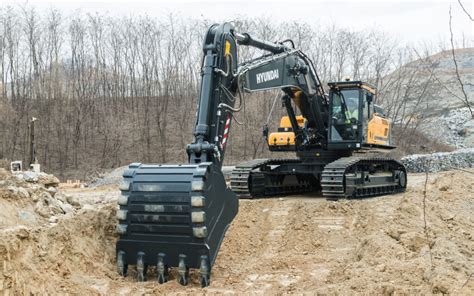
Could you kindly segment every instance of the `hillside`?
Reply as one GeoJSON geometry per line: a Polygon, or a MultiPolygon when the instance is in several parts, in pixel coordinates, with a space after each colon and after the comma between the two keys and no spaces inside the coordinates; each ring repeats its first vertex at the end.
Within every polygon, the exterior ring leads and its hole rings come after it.
{"type": "MultiPolygon", "coordinates": [[[[422,59],[415,60],[398,69],[383,79],[390,84],[385,94],[388,99],[385,103],[391,111],[396,123],[403,125],[410,125],[423,133],[428,137],[456,148],[465,148],[474,147],[474,122],[464,100],[464,96],[457,77],[451,50],[446,50],[422,59]]],[[[455,55],[458,67],[458,72],[471,106],[474,106],[474,48],[455,49],[455,55]]]]}
{"type": "MultiPolygon", "coordinates": [[[[464,105],[459,98],[463,96],[457,79],[451,50],[446,50],[430,56],[426,58],[416,60],[405,65],[403,68],[397,71],[408,71],[412,73],[417,70],[415,79],[420,81],[420,83],[431,79],[433,91],[432,96],[425,102],[429,113],[437,111],[441,111],[459,107],[464,105]]],[[[474,93],[474,48],[455,49],[455,55],[461,80],[464,84],[465,90],[472,102],[474,100],[472,96],[474,93]]]]}

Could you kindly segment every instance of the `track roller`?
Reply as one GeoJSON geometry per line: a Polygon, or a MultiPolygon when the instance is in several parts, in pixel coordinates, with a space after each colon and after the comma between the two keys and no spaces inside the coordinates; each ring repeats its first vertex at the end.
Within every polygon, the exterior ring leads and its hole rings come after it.
{"type": "Polygon", "coordinates": [[[186,264],[186,255],[180,254],[179,256],[178,275],[178,281],[181,285],[185,286],[188,284],[189,280],[189,269],[187,265],[186,264]]]}
{"type": "Polygon", "coordinates": [[[202,257],[201,255],[201,263],[199,271],[200,271],[200,283],[202,288],[207,287],[210,283],[210,276],[209,261],[207,256],[203,255],[202,257]]]}
{"type": "Polygon", "coordinates": [[[167,265],[166,266],[165,254],[161,253],[160,252],[158,256],[157,269],[157,275],[158,281],[161,285],[162,284],[168,281],[169,269],[167,265]]]}
{"type": "Polygon", "coordinates": [[[129,265],[125,263],[125,252],[121,251],[119,251],[117,255],[117,270],[119,274],[120,275],[124,277],[127,276],[128,266],[129,265]]]}

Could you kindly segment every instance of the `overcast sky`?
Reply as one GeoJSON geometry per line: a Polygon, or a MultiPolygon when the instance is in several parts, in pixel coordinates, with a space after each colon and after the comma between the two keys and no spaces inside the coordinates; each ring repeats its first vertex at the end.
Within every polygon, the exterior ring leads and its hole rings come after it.
{"type": "MultiPolygon", "coordinates": [[[[474,42],[474,24],[462,10],[457,0],[432,1],[428,0],[420,1],[393,0],[337,1],[302,1],[298,0],[286,1],[265,0],[215,1],[167,0],[162,1],[154,0],[138,1],[110,0],[94,1],[90,0],[82,1],[14,0],[0,0],[1,6],[12,5],[23,3],[43,9],[55,8],[68,14],[72,14],[78,11],[85,13],[95,12],[116,15],[146,15],[159,17],[171,12],[177,13],[187,17],[213,19],[220,21],[228,19],[235,19],[236,15],[257,16],[265,16],[277,22],[281,21],[302,20],[310,23],[323,25],[335,23],[339,26],[356,30],[361,30],[375,27],[391,34],[400,40],[412,43],[437,43],[441,40],[448,41],[449,35],[449,7],[452,6],[453,20],[453,28],[457,38],[464,37],[474,42]]],[[[468,12],[474,17],[473,0],[460,0],[468,12]]]]}

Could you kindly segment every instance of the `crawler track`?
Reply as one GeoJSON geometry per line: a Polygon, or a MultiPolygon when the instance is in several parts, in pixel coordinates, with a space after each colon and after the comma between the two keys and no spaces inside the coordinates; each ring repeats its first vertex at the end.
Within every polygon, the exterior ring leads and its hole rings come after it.
{"type": "Polygon", "coordinates": [[[321,180],[321,184],[323,196],[330,198],[359,198],[398,193],[406,190],[406,171],[403,165],[395,160],[389,158],[377,157],[344,157],[328,164],[324,169],[321,180]]]}
{"type": "Polygon", "coordinates": [[[326,165],[321,165],[319,170],[312,162],[305,163],[298,159],[256,159],[236,166],[231,175],[231,187],[240,199],[247,199],[255,197],[285,195],[315,191],[321,189],[324,197],[331,198],[359,198],[398,193],[406,190],[406,170],[402,164],[393,159],[381,157],[352,156],[340,158],[326,165]],[[308,171],[310,165],[313,171],[308,171]],[[297,171],[292,171],[293,166],[297,171]]]}

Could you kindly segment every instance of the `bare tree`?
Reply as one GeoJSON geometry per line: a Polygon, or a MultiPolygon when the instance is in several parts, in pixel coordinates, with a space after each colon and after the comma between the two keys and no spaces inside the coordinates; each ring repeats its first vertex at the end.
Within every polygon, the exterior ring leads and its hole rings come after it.
{"type": "MultiPolygon", "coordinates": [[[[459,84],[461,92],[463,96],[462,101],[464,104],[469,110],[471,114],[471,117],[474,118],[474,114],[472,109],[470,103],[468,96],[466,92],[465,87],[460,75],[459,70],[458,63],[456,59],[455,49],[454,42],[454,36],[452,28],[452,18],[451,7],[450,5],[449,14],[449,18],[450,40],[452,57],[455,69],[456,78],[459,84]]],[[[459,2],[461,6],[463,5],[459,2]]]]}
{"type": "MultiPolygon", "coordinates": [[[[212,20],[189,20],[173,14],[157,19],[145,16],[120,17],[98,14],[77,14],[67,17],[54,9],[43,14],[28,6],[0,8],[0,158],[26,159],[27,149],[28,116],[34,115],[39,118],[37,129],[39,159],[46,169],[65,176],[71,171],[85,171],[122,165],[135,161],[151,162],[186,161],[185,145],[191,140],[200,83],[200,69],[202,58],[202,39],[212,20]]],[[[368,80],[379,88],[378,104],[382,104],[400,132],[406,136],[421,123],[430,95],[441,86],[468,103],[467,97],[448,85],[442,85],[436,70],[436,60],[428,59],[429,53],[418,54],[410,47],[401,47],[397,41],[383,32],[372,30],[357,31],[341,28],[334,24],[326,26],[297,22],[277,23],[268,18],[238,18],[234,23],[239,32],[251,32],[255,37],[272,41],[290,39],[312,59],[323,83],[350,75],[354,78],[368,80]],[[422,62],[409,64],[416,59],[422,62]]],[[[245,95],[243,111],[235,116],[245,125],[233,124],[225,161],[235,163],[246,159],[270,156],[260,130],[272,108],[277,91],[245,95]]],[[[276,130],[285,111],[277,100],[269,124],[271,130],[276,130]]],[[[262,50],[241,46],[238,53],[241,61],[249,60],[262,54],[262,50]]],[[[453,30],[451,48],[456,43],[453,30]]]]}

